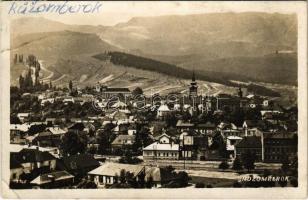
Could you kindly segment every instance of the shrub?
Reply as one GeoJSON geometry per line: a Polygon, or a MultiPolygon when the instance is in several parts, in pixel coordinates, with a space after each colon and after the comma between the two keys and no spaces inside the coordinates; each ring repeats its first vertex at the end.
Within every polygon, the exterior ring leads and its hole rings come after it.
{"type": "Polygon", "coordinates": [[[225,161],[222,161],[219,165],[219,169],[220,169],[224,170],[229,168],[229,164],[225,161]]]}
{"type": "Polygon", "coordinates": [[[195,188],[204,188],[205,186],[205,184],[201,182],[197,182],[199,183],[196,183],[195,188]]]}

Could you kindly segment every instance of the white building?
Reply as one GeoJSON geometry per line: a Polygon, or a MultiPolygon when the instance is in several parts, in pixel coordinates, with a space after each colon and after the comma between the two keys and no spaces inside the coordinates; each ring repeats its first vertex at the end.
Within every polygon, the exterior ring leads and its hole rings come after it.
{"type": "Polygon", "coordinates": [[[165,117],[170,111],[170,110],[167,105],[164,104],[160,106],[157,111],[157,117],[165,117]]]}
{"type": "Polygon", "coordinates": [[[88,173],[89,178],[94,181],[95,184],[99,187],[104,187],[108,185],[112,185],[120,180],[117,180],[120,175],[122,170],[125,170],[125,172],[129,172],[133,174],[133,179],[134,177],[137,181],[138,179],[138,175],[144,173],[144,166],[140,165],[123,164],[107,162],[95,169],[89,172],[88,173]]]}
{"type": "Polygon", "coordinates": [[[144,148],[143,149],[143,158],[146,160],[165,159],[170,159],[175,160],[179,159],[179,144],[167,143],[163,143],[155,142],[150,145],[144,148]]]}

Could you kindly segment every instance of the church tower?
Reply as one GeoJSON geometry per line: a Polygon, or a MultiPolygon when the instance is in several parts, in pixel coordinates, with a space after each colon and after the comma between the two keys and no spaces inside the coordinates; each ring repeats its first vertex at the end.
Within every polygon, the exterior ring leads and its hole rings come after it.
{"type": "Polygon", "coordinates": [[[197,83],[195,78],[195,74],[193,70],[192,78],[192,82],[190,83],[189,92],[189,97],[196,97],[197,95],[197,87],[198,89],[197,83]]]}

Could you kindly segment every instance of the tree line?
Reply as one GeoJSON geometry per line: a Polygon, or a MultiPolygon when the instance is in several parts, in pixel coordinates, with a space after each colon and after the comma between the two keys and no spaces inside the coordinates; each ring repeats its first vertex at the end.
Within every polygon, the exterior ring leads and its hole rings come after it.
{"type": "MultiPolygon", "coordinates": [[[[178,78],[189,79],[192,77],[192,71],[184,69],[172,64],[167,63],[147,58],[126,53],[114,51],[115,52],[108,52],[107,54],[110,58],[110,62],[116,65],[120,65],[128,67],[132,67],[138,69],[153,71],[159,73],[178,78]]],[[[197,71],[198,76],[197,79],[226,85],[234,87],[246,87],[249,91],[259,95],[266,96],[270,96],[279,97],[280,95],[279,93],[263,86],[254,84],[249,84],[248,86],[241,84],[235,83],[230,81],[230,78],[234,80],[234,73],[233,75],[222,72],[221,73],[206,71],[197,71]]],[[[94,56],[96,59],[103,60],[107,59],[105,54],[99,54],[94,56]]]]}

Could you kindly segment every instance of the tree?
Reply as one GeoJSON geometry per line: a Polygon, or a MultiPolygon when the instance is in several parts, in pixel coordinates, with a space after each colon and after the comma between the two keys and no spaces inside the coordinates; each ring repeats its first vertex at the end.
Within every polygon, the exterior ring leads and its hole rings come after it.
{"type": "Polygon", "coordinates": [[[85,135],[80,135],[75,132],[71,131],[66,133],[65,133],[61,141],[60,148],[60,149],[62,152],[62,154],[67,156],[71,155],[75,155],[79,153],[84,153],[86,150],[87,143],[87,139],[85,135]]]}
{"type": "Polygon", "coordinates": [[[254,165],[256,158],[256,157],[254,153],[253,153],[249,150],[247,151],[246,152],[242,154],[242,158],[243,164],[246,170],[247,169],[249,171],[255,168],[255,163],[254,165]]]}
{"type": "Polygon", "coordinates": [[[290,184],[294,187],[298,187],[298,180],[296,178],[293,178],[290,180],[290,184]]]}
{"type": "Polygon", "coordinates": [[[69,88],[71,92],[73,88],[73,84],[71,79],[69,82],[69,88]]]}
{"type": "Polygon", "coordinates": [[[13,124],[22,124],[20,120],[17,116],[18,115],[11,115],[10,118],[10,123],[13,124]]]}
{"type": "Polygon", "coordinates": [[[135,178],[134,179],[134,174],[128,171],[126,171],[125,176],[126,183],[130,185],[131,187],[136,188],[137,186],[137,182],[135,178]]]}
{"type": "Polygon", "coordinates": [[[242,186],[242,184],[240,182],[236,181],[233,183],[233,187],[236,188],[241,188],[242,186]]]}
{"type": "Polygon", "coordinates": [[[237,157],[236,159],[235,157],[235,161],[234,159],[232,169],[237,170],[242,170],[243,168],[241,160],[237,157]]]}
{"type": "Polygon", "coordinates": [[[196,183],[195,188],[204,188],[205,186],[205,184],[201,182],[197,182],[199,183],[196,183]]]}
{"type": "Polygon", "coordinates": [[[281,169],[283,173],[287,173],[289,171],[290,167],[290,163],[289,159],[287,155],[283,155],[283,157],[281,161],[282,164],[281,169]]]}
{"type": "Polygon", "coordinates": [[[149,134],[150,130],[146,127],[141,125],[137,125],[137,129],[136,133],[135,142],[133,144],[132,148],[135,153],[138,153],[143,149],[141,148],[149,145],[152,144],[153,141],[149,134]]]}
{"type": "Polygon", "coordinates": [[[115,124],[111,123],[109,123],[105,125],[103,130],[99,131],[98,132],[98,143],[99,141],[98,152],[101,154],[105,154],[109,153],[110,146],[112,141],[115,139],[115,135],[113,134],[112,130],[115,126],[115,124]]]}
{"type": "Polygon", "coordinates": [[[132,92],[133,97],[134,96],[138,95],[142,95],[143,93],[143,91],[140,87],[136,87],[132,92]]]}
{"type": "Polygon", "coordinates": [[[225,161],[222,161],[219,165],[219,169],[220,169],[224,170],[229,168],[229,164],[225,161]]]}
{"type": "Polygon", "coordinates": [[[19,83],[20,89],[23,89],[24,87],[24,79],[22,75],[20,75],[19,79],[19,83]]]}
{"type": "Polygon", "coordinates": [[[52,89],[52,83],[50,79],[49,88],[52,89]]]}
{"type": "Polygon", "coordinates": [[[125,178],[126,173],[125,169],[122,169],[120,172],[119,180],[121,184],[122,182],[122,184],[126,182],[126,176],[125,178]]]}
{"type": "Polygon", "coordinates": [[[144,188],[145,186],[145,173],[140,173],[138,176],[138,181],[137,181],[139,189],[140,188],[144,188]]]}
{"type": "Polygon", "coordinates": [[[37,125],[35,124],[31,126],[28,131],[28,135],[29,135],[31,136],[44,131],[46,129],[47,125],[43,124],[39,124],[37,125]]]}
{"type": "Polygon", "coordinates": [[[17,54],[15,54],[14,57],[13,61],[15,65],[17,62],[17,54]]]}
{"type": "Polygon", "coordinates": [[[153,186],[153,178],[151,175],[146,182],[146,186],[145,184],[146,188],[152,188],[153,186]]]}
{"type": "Polygon", "coordinates": [[[179,173],[178,171],[178,176],[179,182],[181,186],[182,187],[186,187],[188,184],[189,178],[188,174],[184,171],[180,171],[179,173]]]}
{"type": "Polygon", "coordinates": [[[168,113],[165,119],[167,126],[168,127],[176,127],[177,119],[175,115],[175,113],[171,112],[173,113],[168,113]]]}

